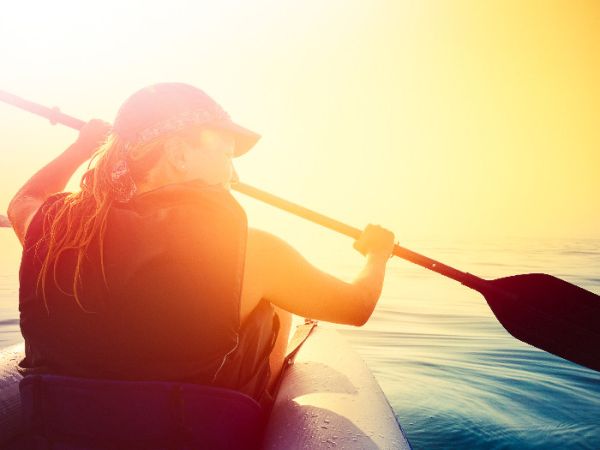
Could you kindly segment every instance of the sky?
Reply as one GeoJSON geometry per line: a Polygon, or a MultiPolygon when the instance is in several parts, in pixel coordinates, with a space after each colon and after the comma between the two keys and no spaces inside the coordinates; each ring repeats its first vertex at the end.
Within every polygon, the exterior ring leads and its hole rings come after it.
{"type": "MultiPolygon", "coordinates": [[[[401,244],[431,236],[448,238],[508,237],[600,238],[600,3],[592,1],[420,1],[380,0],[280,1],[106,1],[90,3],[58,0],[51,2],[9,2],[0,14],[0,88],[85,120],[97,117],[112,121],[120,104],[134,91],[158,81],[181,81],[196,85],[214,97],[238,123],[260,132],[263,137],[253,151],[235,161],[241,180],[360,228],[374,222],[393,230],[401,244]]],[[[74,131],[0,103],[0,214],[24,181],[77,138],[74,131]]],[[[283,233],[309,234],[315,231],[278,212],[239,197],[248,212],[250,224],[283,233]]],[[[77,189],[77,175],[68,188],[77,189]]]]}

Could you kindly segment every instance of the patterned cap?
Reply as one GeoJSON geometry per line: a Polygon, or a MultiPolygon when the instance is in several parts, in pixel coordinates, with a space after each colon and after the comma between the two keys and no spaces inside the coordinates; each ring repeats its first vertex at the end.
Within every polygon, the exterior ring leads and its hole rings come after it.
{"type": "Polygon", "coordinates": [[[127,99],[121,107],[113,124],[113,131],[128,142],[131,146],[145,143],[163,134],[176,132],[193,125],[205,125],[231,132],[235,139],[234,155],[239,156],[245,153],[256,144],[260,137],[257,133],[235,124],[227,113],[211,98],[201,90],[190,85],[182,83],[160,83],[145,88],[135,93],[127,99]]]}

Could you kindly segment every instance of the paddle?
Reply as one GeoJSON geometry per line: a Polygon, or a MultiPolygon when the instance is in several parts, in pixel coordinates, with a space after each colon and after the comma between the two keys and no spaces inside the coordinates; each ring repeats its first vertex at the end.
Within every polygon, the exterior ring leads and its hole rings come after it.
{"type": "MultiPolygon", "coordinates": [[[[595,370],[600,371],[600,296],[550,275],[537,273],[512,276],[493,280],[486,280],[469,273],[463,272],[396,244],[393,251],[394,255],[455,280],[483,294],[492,310],[500,322],[509,333],[520,340],[551,353],[595,370]]],[[[361,230],[348,225],[243,183],[237,183],[233,189],[276,207],[287,211],[355,239],[360,236],[361,230]]]]}
{"type": "MultiPolygon", "coordinates": [[[[546,351],[600,372],[600,296],[552,276],[538,273],[519,275],[491,280],[487,280],[456,269],[400,246],[396,245],[392,254],[455,280],[483,294],[492,310],[505,329],[516,338],[546,351]]],[[[348,225],[243,183],[238,183],[231,187],[239,192],[356,239],[360,236],[361,230],[348,225]]],[[[56,109],[47,108],[0,91],[0,100],[4,101],[48,118],[54,123],[60,123],[76,129],[80,129],[84,122],[61,113],[56,109]]]]}

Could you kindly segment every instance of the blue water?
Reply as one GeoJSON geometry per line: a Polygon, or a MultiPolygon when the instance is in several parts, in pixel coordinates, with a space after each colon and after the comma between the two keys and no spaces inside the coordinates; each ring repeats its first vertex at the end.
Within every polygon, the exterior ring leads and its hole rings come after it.
{"type": "MultiPolygon", "coordinates": [[[[382,297],[372,318],[364,328],[342,327],[342,332],[364,358],[380,383],[408,437],[415,449],[460,448],[510,449],[600,449],[600,373],[589,370],[533,348],[512,338],[497,322],[481,295],[447,279],[402,261],[392,260],[389,265],[382,297]]],[[[505,239],[500,241],[431,241],[411,242],[410,248],[463,270],[488,278],[535,272],[548,273],[600,294],[600,240],[505,239]]],[[[0,230],[0,347],[19,342],[17,299],[18,244],[8,230],[0,230]]],[[[337,258],[328,260],[324,255],[322,261],[316,261],[341,276],[350,276],[360,269],[359,259],[337,258]]]]}

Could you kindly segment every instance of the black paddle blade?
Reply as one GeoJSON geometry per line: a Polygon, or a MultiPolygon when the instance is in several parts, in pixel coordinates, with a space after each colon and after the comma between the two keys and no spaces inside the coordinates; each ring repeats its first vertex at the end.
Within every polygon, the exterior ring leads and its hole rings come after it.
{"type": "Polygon", "coordinates": [[[600,296],[552,276],[545,274],[525,274],[488,281],[491,286],[508,294],[492,289],[481,290],[492,310],[506,330],[517,339],[566,359],[600,372],[600,296]]]}

